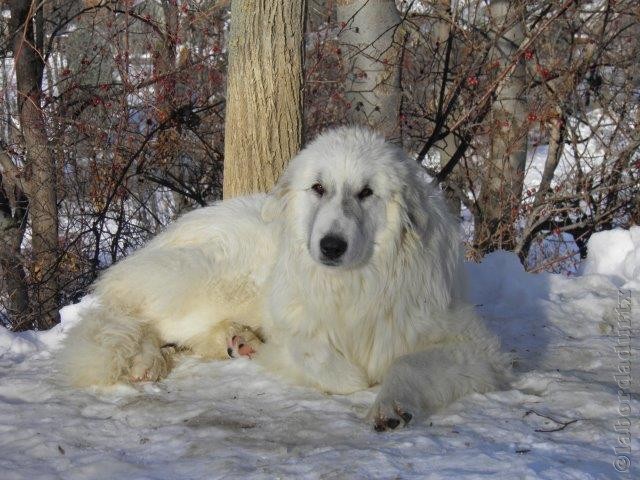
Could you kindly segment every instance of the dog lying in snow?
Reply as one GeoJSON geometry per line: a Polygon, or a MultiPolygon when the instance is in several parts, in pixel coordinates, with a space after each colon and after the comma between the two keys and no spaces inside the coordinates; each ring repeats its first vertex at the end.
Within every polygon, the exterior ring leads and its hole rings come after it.
{"type": "Polygon", "coordinates": [[[368,416],[378,430],[395,427],[418,414],[426,415],[466,394],[496,389],[505,381],[508,362],[495,337],[487,331],[463,299],[464,284],[457,223],[449,216],[439,192],[421,178],[419,167],[400,150],[369,130],[346,126],[322,134],[294,158],[271,193],[229,200],[186,214],[146,246],[108,269],[95,284],[96,306],[86,309],[79,324],[70,331],[59,360],[75,386],[162,379],[171,369],[171,350],[162,347],[171,343],[206,358],[246,355],[295,382],[338,395],[382,385],[368,416]]]}

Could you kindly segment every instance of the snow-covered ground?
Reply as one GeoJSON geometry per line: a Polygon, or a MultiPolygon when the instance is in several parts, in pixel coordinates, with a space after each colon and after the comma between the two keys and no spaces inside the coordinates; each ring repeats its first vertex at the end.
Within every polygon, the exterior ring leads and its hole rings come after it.
{"type": "Polygon", "coordinates": [[[640,371],[638,332],[640,314],[640,226],[631,230],[600,233],[591,238],[589,257],[579,276],[569,278],[559,275],[525,273],[514,255],[497,251],[479,265],[469,264],[471,301],[517,359],[515,382],[511,390],[467,397],[423,422],[395,432],[378,434],[362,418],[375,395],[376,389],[347,396],[326,396],[314,390],[289,386],[264,372],[252,361],[205,362],[185,357],[166,381],[133,387],[121,386],[105,391],[75,391],[61,384],[52,366],[52,356],[80,307],[72,306],[63,309],[63,324],[48,332],[13,334],[0,327],[0,479],[148,479],[291,478],[354,479],[543,478],[547,479],[636,478],[640,469],[640,436],[638,382],[628,380],[640,371]],[[629,349],[628,322],[633,329],[629,349]]]}

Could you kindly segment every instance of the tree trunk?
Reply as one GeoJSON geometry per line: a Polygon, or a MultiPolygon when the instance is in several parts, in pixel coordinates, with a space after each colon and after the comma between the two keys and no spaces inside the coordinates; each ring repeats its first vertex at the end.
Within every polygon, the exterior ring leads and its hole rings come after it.
{"type": "MultiPolygon", "coordinates": [[[[448,96],[447,82],[456,74],[455,67],[457,63],[454,33],[453,29],[454,21],[449,0],[438,0],[433,6],[435,17],[432,34],[433,48],[439,55],[439,69],[442,73],[442,84],[440,88],[442,92],[435,91],[434,94],[438,95],[440,101],[448,96]]],[[[457,150],[459,143],[453,133],[449,133],[445,138],[435,143],[434,147],[439,154],[440,168],[445,167],[451,159],[457,150]]],[[[450,188],[444,187],[444,193],[445,199],[451,213],[458,217],[461,213],[461,201],[450,188]]],[[[457,184],[461,184],[457,167],[448,176],[449,181],[457,184]]],[[[441,112],[446,105],[439,105],[437,111],[441,112]]]]}
{"type": "Polygon", "coordinates": [[[401,36],[401,19],[395,4],[394,0],[337,0],[337,18],[343,29],[339,36],[346,75],[345,84],[346,97],[351,105],[348,116],[350,122],[371,126],[392,140],[399,140],[398,120],[401,96],[400,83],[400,61],[402,45],[401,36]]]}
{"type": "Polygon", "coordinates": [[[231,27],[228,48],[229,54],[225,130],[225,152],[223,194],[225,198],[271,189],[289,161],[301,148],[303,119],[302,110],[304,27],[306,6],[306,0],[283,0],[276,2],[260,0],[233,0],[231,8],[231,27]]]}
{"type": "MultiPolygon", "coordinates": [[[[0,269],[7,302],[3,305],[8,314],[10,326],[17,329],[21,325],[29,325],[29,298],[26,277],[23,263],[21,257],[21,244],[24,233],[24,227],[23,216],[26,212],[22,206],[23,202],[20,198],[16,201],[11,201],[5,190],[17,191],[16,186],[8,182],[0,173],[0,269]]],[[[0,155],[5,154],[0,151],[0,155]]]]}
{"type": "MultiPolygon", "coordinates": [[[[177,74],[178,58],[177,40],[179,32],[179,21],[178,4],[167,0],[161,0],[163,18],[158,22],[161,26],[162,35],[156,46],[154,57],[154,75],[163,80],[159,82],[156,92],[157,118],[158,123],[164,123],[168,124],[158,134],[156,152],[160,165],[169,172],[180,183],[185,181],[181,164],[180,131],[182,127],[178,124],[169,122],[178,110],[187,106],[188,96],[178,94],[179,75],[177,74]]],[[[172,191],[176,215],[183,213],[190,206],[186,197],[178,192],[172,191]]]]}
{"type": "Polygon", "coordinates": [[[550,218],[553,214],[553,209],[549,198],[552,194],[552,182],[558,165],[563,154],[566,135],[566,116],[560,107],[556,107],[557,117],[550,121],[549,148],[540,183],[532,204],[531,211],[528,216],[526,225],[523,230],[514,251],[520,258],[521,262],[525,264],[532,242],[538,233],[548,225],[550,218]]]}
{"type": "Polygon", "coordinates": [[[514,249],[516,242],[516,219],[521,200],[527,149],[526,104],[523,95],[525,88],[525,68],[523,59],[514,59],[513,56],[524,40],[524,26],[520,9],[512,2],[504,0],[495,0],[490,3],[489,12],[495,36],[495,44],[492,55],[498,72],[506,69],[512,62],[516,62],[513,72],[498,86],[490,115],[492,124],[490,153],[485,165],[475,222],[474,243],[477,250],[482,254],[498,249],[514,249]]]}
{"type": "Polygon", "coordinates": [[[53,157],[49,150],[44,118],[40,103],[43,65],[43,53],[35,49],[40,42],[36,42],[33,23],[43,5],[37,1],[11,0],[11,30],[13,34],[13,49],[18,96],[18,105],[21,131],[26,152],[27,182],[27,192],[32,233],[33,268],[32,279],[34,286],[35,314],[34,327],[42,329],[49,328],[59,322],[59,288],[57,277],[57,269],[59,257],[58,236],[58,224],[55,165],[53,157]]]}

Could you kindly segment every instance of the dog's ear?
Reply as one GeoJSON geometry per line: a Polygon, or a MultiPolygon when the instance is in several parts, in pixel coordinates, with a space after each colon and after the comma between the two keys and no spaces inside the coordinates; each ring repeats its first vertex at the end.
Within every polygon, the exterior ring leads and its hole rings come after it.
{"type": "Polygon", "coordinates": [[[425,217],[426,214],[423,199],[424,192],[419,191],[420,186],[418,182],[410,181],[402,188],[402,191],[398,193],[397,200],[401,208],[401,220],[403,227],[420,235],[425,231],[426,218],[425,217]]]}
{"type": "Polygon", "coordinates": [[[280,216],[284,211],[286,207],[287,199],[290,189],[290,176],[285,170],[274,187],[268,195],[266,200],[261,209],[261,216],[264,222],[271,222],[280,216]]]}

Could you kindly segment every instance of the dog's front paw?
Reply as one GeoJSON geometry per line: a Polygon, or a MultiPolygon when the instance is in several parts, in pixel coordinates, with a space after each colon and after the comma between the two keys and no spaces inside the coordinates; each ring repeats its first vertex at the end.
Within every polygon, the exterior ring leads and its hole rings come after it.
{"type": "Polygon", "coordinates": [[[379,432],[385,431],[389,429],[393,430],[399,426],[405,426],[410,422],[414,415],[416,408],[415,403],[410,399],[396,393],[387,391],[383,388],[378,395],[367,416],[367,421],[371,422],[375,430],[379,432]]]}
{"type": "Polygon", "coordinates": [[[133,383],[150,381],[153,382],[158,381],[167,376],[172,367],[173,362],[171,357],[174,351],[173,347],[154,350],[148,349],[135,356],[132,360],[129,376],[129,380],[133,383]]]}
{"type": "Polygon", "coordinates": [[[233,335],[227,342],[227,352],[230,358],[236,358],[245,357],[251,359],[256,353],[258,349],[258,344],[261,342],[256,338],[252,338],[251,340],[247,340],[244,335],[233,335]]]}
{"type": "Polygon", "coordinates": [[[263,342],[259,335],[253,330],[251,328],[239,325],[235,325],[228,333],[227,342],[227,353],[230,358],[239,358],[243,357],[252,359],[259,350],[263,342]]]}

